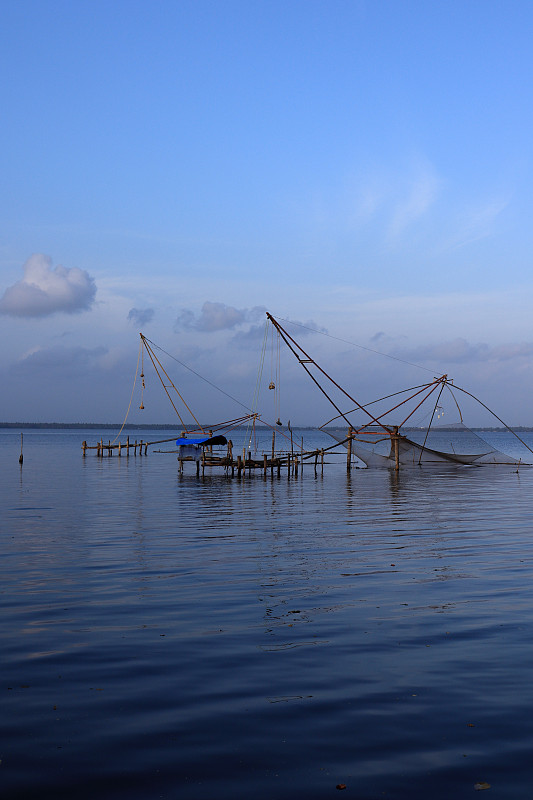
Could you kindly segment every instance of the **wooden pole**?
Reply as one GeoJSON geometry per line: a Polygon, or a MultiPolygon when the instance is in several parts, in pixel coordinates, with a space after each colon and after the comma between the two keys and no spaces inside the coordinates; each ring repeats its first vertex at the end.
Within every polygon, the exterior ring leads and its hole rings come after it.
{"type": "Polygon", "coordinates": [[[273,429],[272,434],[272,439],[271,460],[271,475],[273,476],[274,463],[275,449],[275,429],[273,429]]]}
{"type": "Polygon", "coordinates": [[[111,442],[112,441],[108,440],[108,457],[111,457],[112,455],[112,451],[111,442]]]}
{"type": "Polygon", "coordinates": [[[199,477],[200,471],[200,461],[198,460],[196,460],[196,476],[199,477]]]}
{"type": "Polygon", "coordinates": [[[237,458],[237,475],[239,479],[241,476],[242,464],[242,460],[241,455],[238,455],[237,458]]]}
{"type": "Polygon", "coordinates": [[[129,438],[129,434],[127,437],[127,456],[128,458],[130,454],[129,451],[130,445],[129,438]]]}
{"type": "Polygon", "coordinates": [[[395,462],[395,471],[399,471],[400,466],[399,455],[399,439],[398,430],[400,429],[396,425],[393,430],[394,430],[393,437],[393,442],[395,462]]]}
{"type": "Polygon", "coordinates": [[[263,456],[263,470],[264,476],[266,479],[267,469],[267,456],[265,453],[263,456]]]}
{"type": "Polygon", "coordinates": [[[353,429],[350,427],[348,430],[347,456],[347,472],[351,472],[352,449],[352,439],[353,429]]]}
{"type": "Polygon", "coordinates": [[[299,461],[298,456],[295,456],[294,461],[294,475],[296,479],[298,476],[298,467],[299,461]]]}
{"type": "Polygon", "coordinates": [[[87,443],[85,439],[82,444],[83,457],[87,456],[86,455],[87,443]]]}
{"type": "Polygon", "coordinates": [[[233,445],[232,440],[229,440],[227,446],[227,462],[231,467],[231,476],[234,477],[234,464],[233,460],[232,451],[233,445]]]}
{"type": "Polygon", "coordinates": [[[277,461],[277,475],[278,479],[280,478],[281,474],[281,458],[278,458],[277,461]]]}
{"type": "Polygon", "coordinates": [[[21,437],[21,449],[19,459],[19,464],[22,465],[23,463],[23,436],[22,431],[20,435],[21,437]]]}
{"type": "Polygon", "coordinates": [[[121,457],[121,444],[119,440],[118,447],[118,456],[121,457]]]}
{"type": "Polygon", "coordinates": [[[324,464],[324,451],[322,448],[321,453],[321,473],[323,476],[324,464]]]}

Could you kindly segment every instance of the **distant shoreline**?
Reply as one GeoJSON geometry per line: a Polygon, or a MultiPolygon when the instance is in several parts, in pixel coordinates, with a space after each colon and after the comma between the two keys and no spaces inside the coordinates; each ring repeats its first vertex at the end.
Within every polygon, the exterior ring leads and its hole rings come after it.
{"type": "MultiPolygon", "coordinates": [[[[44,423],[18,422],[13,423],[5,422],[0,422],[0,429],[31,430],[52,430],[56,429],[79,430],[121,430],[121,424],[101,423],[64,423],[48,422],[44,423]]],[[[167,424],[128,424],[123,427],[123,431],[148,430],[173,430],[180,431],[184,429],[181,424],[169,423],[167,424]]],[[[473,426],[470,430],[481,431],[507,431],[506,427],[479,427],[473,426]]],[[[516,432],[533,432],[533,427],[523,426],[516,426],[511,429],[516,432]]],[[[303,426],[293,425],[293,430],[320,430],[314,426],[303,426]]],[[[328,426],[323,430],[343,430],[343,426],[328,426]]],[[[407,427],[403,430],[426,430],[423,428],[415,428],[407,427]]],[[[451,426],[446,430],[464,430],[460,427],[455,428],[451,426]]],[[[210,428],[210,423],[199,427],[210,428]]],[[[438,430],[437,426],[432,430],[438,430]]]]}

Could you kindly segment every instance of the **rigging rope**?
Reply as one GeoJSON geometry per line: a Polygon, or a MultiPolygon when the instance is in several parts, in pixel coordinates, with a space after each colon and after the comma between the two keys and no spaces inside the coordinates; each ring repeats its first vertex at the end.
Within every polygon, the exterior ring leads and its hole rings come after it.
{"type": "Polygon", "coordinates": [[[334,336],[324,331],[314,328],[305,325],[288,319],[279,317],[279,319],[289,323],[326,337],[372,353],[380,355],[385,357],[428,372],[433,373],[441,371],[437,368],[431,369],[415,363],[406,360],[377,350],[342,338],[334,336]]]}
{"type": "Polygon", "coordinates": [[[142,340],[140,344],[136,367],[134,380],[132,390],[128,407],[124,420],[120,429],[112,443],[114,444],[122,432],[124,428],[130,411],[136,384],[138,374],[139,362],[141,356],[142,346],[142,340]]]}

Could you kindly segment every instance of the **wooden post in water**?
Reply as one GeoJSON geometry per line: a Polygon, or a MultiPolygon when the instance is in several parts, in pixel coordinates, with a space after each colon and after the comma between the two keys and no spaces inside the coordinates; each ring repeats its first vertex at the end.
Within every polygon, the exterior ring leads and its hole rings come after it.
{"type": "Polygon", "coordinates": [[[298,456],[295,456],[294,459],[294,475],[296,479],[298,476],[298,467],[299,461],[298,456]]]}
{"type": "Polygon", "coordinates": [[[321,452],[321,473],[323,476],[324,464],[324,449],[322,449],[321,452]]]}
{"type": "Polygon", "coordinates": [[[146,441],[145,446],[145,450],[144,455],[146,456],[147,454],[147,450],[148,444],[146,441]]]}
{"type": "Polygon", "coordinates": [[[280,478],[281,474],[281,458],[277,458],[277,475],[278,479],[280,478]]]}
{"type": "Polygon", "coordinates": [[[200,471],[200,461],[198,460],[196,460],[196,476],[199,477],[200,471]]]}
{"type": "Polygon", "coordinates": [[[233,445],[232,440],[228,440],[228,448],[227,452],[228,462],[231,466],[231,474],[233,478],[234,476],[234,464],[233,460],[232,451],[233,445]]]}
{"type": "Polygon", "coordinates": [[[288,479],[290,479],[291,471],[291,454],[292,453],[288,452],[287,457],[287,475],[288,479]]]}
{"type": "Polygon", "coordinates": [[[141,438],[139,446],[139,456],[141,456],[143,455],[142,451],[143,445],[143,441],[141,438]]]}
{"type": "Polygon", "coordinates": [[[238,455],[237,458],[237,474],[238,478],[241,478],[242,462],[242,460],[241,455],[238,455]]]}
{"type": "Polygon", "coordinates": [[[205,474],[205,466],[206,456],[204,448],[202,448],[202,478],[205,474]]]}
{"type": "MultiPolygon", "coordinates": [[[[213,451],[213,446],[211,445],[209,445],[209,452],[212,453],[213,451]]],[[[213,436],[213,431],[211,430],[208,431],[210,437],[212,438],[213,436]]]]}
{"type": "Polygon", "coordinates": [[[134,456],[137,456],[137,440],[135,440],[134,445],[134,456]]]}
{"type": "Polygon", "coordinates": [[[108,440],[108,457],[111,457],[112,455],[112,451],[111,442],[112,441],[108,440]]]}
{"type": "Polygon", "coordinates": [[[398,436],[399,427],[394,425],[393,432],[394,430],[393,437],[393,442],[395,462],[395,471],[399,471],[400,466],[399,455],[399,434],[398,436]]]}
{"type": "Polygon", "coordinates": [[[317,467],[318,455],[318,451],[319,450],[315,451],[314,468],[315,477],[317,474],[317,467]]]}
{"type": "Polygon", "coordinates": [[[121,443],[119,440],[118,447],[118,456],[121,457],[121,443]]]}
{"type": "Polygon", "coordinates": [[[86,455],[87,443],[85,439],[82,444],[82,448],[83,456],[84,458],[86,455]]]}
{"type": "Polygon", "coordinates": [[[129,451],[130,445],[129,438],[129,434],[127,437],[127,456],[128,458],[130,454],[129,451]]]}
{"type": "Polygon", "coordinates": [[[22,431],[20,435],[21,437],[21,449],[19,459],[19,463],[22,467],[23,461],[23,436],[22,431]]]}
{"type": "Polygon", "coordinates": [[[273,476],[274,463],[275,451],[275,429],[273,429],[272,434],[272,439],[271,460],[271,476],[273,476]]]}
{"type": "Polygon", "coordinates": [[[352,439],[353,429],[350,427],[348,430],[347,456],[347,472],[351,472],[352,449],[352,439]]]}

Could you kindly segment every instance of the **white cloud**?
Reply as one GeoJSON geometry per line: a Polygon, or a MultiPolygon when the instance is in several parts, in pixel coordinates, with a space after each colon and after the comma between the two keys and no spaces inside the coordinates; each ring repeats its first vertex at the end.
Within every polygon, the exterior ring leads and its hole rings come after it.
{"type": "Polygon", "coordinates": [[[267,309],[258,306],[248,309],[240,309],[217,302],[206,301],[203,305],[200,314],[196,315],[189,309],[183,309],[177,319],[175,325],[175,329],[186,328],[208,333],[224,330],[230,330],[247,322],[254,321],[264,314],[267,309]]]}
{"type": "Polygon", "coordinates": [[[508,207],[511,201],[509,197],[495,197],[485,201],[477,206],[463,211],[455,233],[444,244],[442,248],[443,252],[457,250],[478,241],[494,235],[499,217],[508,207]]]}
{"type": "Polygon", "coordinates": [[[140,326],[144,326],[152,321],[155,313],[154,309],[150,308],[142,309],[134,308],[130,308],[127,319],[135,325],[140,326]]]}
{"type": "Polygon", "coordinates": [[[526,342],[505,344],[493,346],[483,343],[470,344],[466,339],[459,337],[452,340],[423,346],[406,351],[398,351],[396,356],[418,362],[433,362],[454,363],[493,362],[509,361],[518,358],[530,358],[533,354],[533,343],[526,342]]]}
{"type": "Polygon", "coordinates": [[[66,268],[60,265],[53,268],[51,259],[43,254],[34,254],[26,262],[23,268],[24,277],[6,290],[0,301],[0,313],[11,316],[26,317],[45,317],[59,312],[76,313],[90,308],[94,300],[96,289],[94,281],[86,271],[76,268],[66,268]]]}
{"type": "Polygon", "coordinates": [[[418,167],[416,173],[402,192],[402,196],[395,205],[389,229],[389,235],[395,237],[399,235],[410,225],[415,222],[427,212],[436,198],[439,185],[439,181],[435,173],[430,165],[425,164],[418,167]]]}

